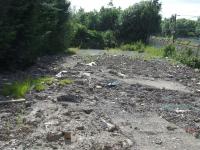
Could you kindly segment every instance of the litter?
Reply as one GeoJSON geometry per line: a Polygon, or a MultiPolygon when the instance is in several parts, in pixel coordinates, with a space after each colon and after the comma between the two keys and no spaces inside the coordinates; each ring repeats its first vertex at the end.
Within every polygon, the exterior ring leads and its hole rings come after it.
{"type": "Polygon", "coordinates": [[[111,80],[107,85],[109,86],[107,87],[117,87],[115,86],[119,85],[119,81],[115,80],[111,80]]]}
{"type": "Polygon", "coordinates": [[[68,72],[66,71],[62,71],[57,74],[56,75],[57,79],[58,78],[64,77],[62,76],[68,72]]]}
{"type": "Polygon", "coordinates": [[[86,64],[86,66],[92,66],[90,67],[95,66],[96,66],[96,63],[95,62],[91,62],[91,63],[86,64]]]}

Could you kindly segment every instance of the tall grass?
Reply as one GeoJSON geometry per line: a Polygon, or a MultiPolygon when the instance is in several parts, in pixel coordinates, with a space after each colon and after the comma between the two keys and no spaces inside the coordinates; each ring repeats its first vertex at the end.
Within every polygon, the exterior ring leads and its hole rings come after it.
{"type": "Polygon", "coordinates": [[[14,82],[11,84],[5,84],[3,87],[2,92],[1,90],[2,95],[6,96],[10,96],[16,98],[21,98],[25,97],[25,96],[29,91],[33,89],[37,91],[42,91],[46,89],[47,85],[51,85],[54,81],[56,79],[49,77],[39,77],[41,78],[33,79],[29,78],[23,81],[18,81],[14,82]]]}
{"type": "Polygon", "coordinates": [[[2,95],[7,96],[11,96],[15,98],[20,98],[24,97],[25,94],[30,90],[31,86],[31,82],[30,80],[26,80],[22,82],[17,81],[11,84],[6,84],[3,86],[2,95]]]}
{"type": "Polygon", "coordinates": [[[164,53],[163,49],[156,48],[152,46],[146,46],[145,51],[150,57],[163,57],[164,53]]]}
{"type": "Polygon", "coordinates": [[[133,51],[144,52],[145,46],[145,44],[140,41],[130,44],[121,45],[120,48],[121,50],[126,51],[133,51]]]}

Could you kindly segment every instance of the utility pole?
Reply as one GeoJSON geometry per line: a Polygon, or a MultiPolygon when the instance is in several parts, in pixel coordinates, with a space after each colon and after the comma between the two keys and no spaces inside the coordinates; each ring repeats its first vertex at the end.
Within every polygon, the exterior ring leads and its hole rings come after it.
{"type": "Polygon", "coordinates": [[[172,29],[171,30],[172,38],[172,42],[175,43],[176,35],[176,26],[177,14],[173,15],[172,14],[171,21],[172,29]]]}

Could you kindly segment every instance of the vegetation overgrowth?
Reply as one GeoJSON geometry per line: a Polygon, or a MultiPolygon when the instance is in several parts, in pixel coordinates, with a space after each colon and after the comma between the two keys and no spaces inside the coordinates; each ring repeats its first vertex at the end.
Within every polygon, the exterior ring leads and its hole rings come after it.
{"type": "Polygon", "coordinates": [[[68,84],[72,84],[73,82],[72,80],[68,79],[56,80],[55,78],[51,77],[39,77],[41,78],[31,79],[33,78],[28,78],[22,81],[17,81],[10,84],[5,84],[2,89],[1,94],[5,96],[10,96],[14,98],[24,98],[27,93],[32,90],[35,90],[37,92],[43,91],[47,88],[54,83],[58,84],[60,86],[64,86],[68,84]]]}
{"type": "MultiPolygon", "coordinates": [[[[146,0],[137,3],[124,10],[120,8],[115,7],[111,1],[107,6],[103,6],[99,11],[95,10],[86,13],[84,9],[74,10],[70,9],[70,2],[65,0],[34,0],[24,1],[9,0],[5,1],[0,1],[0,59],[0,70],[4,69],[5,70],[23,69],[29,66],[35,62],[39,56],[47,55],[62,52],[66,52],[70,55],[77,53],[75,49],[69,49],[69,47],[76,47],[86,49],[102,49],[119,48],[123,50],[129,50],[142,52],[146,50],[149,53],[154,53],[157,55],[162,52],[152,52],[152,48],[148,47],[148,50],[142,43],[147,44],[148,38],[153,34],[158,34],[164,36],[171,36],[173,28],[177,29],[176,36],[181,37],[196,36],[200,36],[200,19],[195,21],[184,19],[177,19],[176,27],[170,19],[161,20],[160,10],[162,6],[160,0],[146,0]]],[[[186,62],[185,57],[186,54],[179,56],[170,51],[166,50],[163,55],[170,55],[175,56],[180,59],[181,62],[186,62]]],[[[198,62],[198,58],[190,56],[190,61],[186,64],[190,64],[191,61],[198,62]]],[[[40,87],[42,90],[44,87],[40,87]]]]}

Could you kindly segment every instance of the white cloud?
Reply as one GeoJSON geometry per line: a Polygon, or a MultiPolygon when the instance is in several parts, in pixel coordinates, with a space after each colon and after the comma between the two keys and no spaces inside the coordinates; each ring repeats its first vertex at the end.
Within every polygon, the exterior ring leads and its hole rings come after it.
{"type": "MultiPolygon", "coordinates": [[[[200,16],[200,0],[161,0],[162,4],[162,10],[161,12],[163,17],[169,17],[173,14],[177,14],[182,16],[183,17],[194,19],[192,16],[200,16]],[[185,16],[186,15],[188,16],[185,16]]],[[[72,8],[74,5],[77,9],[81,7],[85,9],[86,11],[90,11],[95,9],[98,10],[103,6],[106,6],[109,2],[111,0],[70,0],[72,4],[72,8]]],[[[114,5],[117,7],[119,7],[119,6],[123,9],[124,9],[142,0],[113,0],[114,5]]]]}

